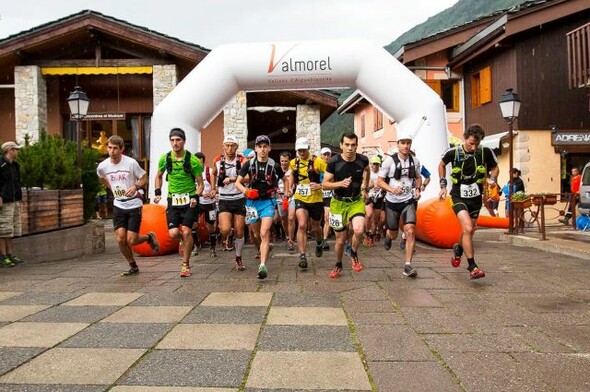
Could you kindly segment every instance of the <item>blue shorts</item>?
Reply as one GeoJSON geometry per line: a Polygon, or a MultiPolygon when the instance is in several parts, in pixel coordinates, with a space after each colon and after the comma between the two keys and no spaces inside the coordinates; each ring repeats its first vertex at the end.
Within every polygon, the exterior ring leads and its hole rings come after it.
{"type": "Polygon", "coordinates": [[[276,202],[274,198],[273,199],[255,200],[246,200],[246,224],[250,225],[255,223],[262,218],[274,218],[275,212],[275,208],[276,202]],[[256,210],[256,213],[252,212],[256,210]]]}

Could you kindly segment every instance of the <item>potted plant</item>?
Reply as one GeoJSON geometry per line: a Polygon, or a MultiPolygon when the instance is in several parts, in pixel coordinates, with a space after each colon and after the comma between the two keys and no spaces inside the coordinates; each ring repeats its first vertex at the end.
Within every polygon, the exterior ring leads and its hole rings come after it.
{"type": "Polygon", "coordinates": [[[518,191],[513,194],[511,198],[511,202],[514,206],[516,208],[527,208],[531,206],[532,204],[531,197],[524,192],[520,191],[518,191]]]}

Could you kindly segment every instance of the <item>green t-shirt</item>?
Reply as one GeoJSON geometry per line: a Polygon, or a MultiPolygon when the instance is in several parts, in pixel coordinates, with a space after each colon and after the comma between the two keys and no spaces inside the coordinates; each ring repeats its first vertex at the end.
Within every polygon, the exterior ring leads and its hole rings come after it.
{"type": "Polygon", "coordinates": [[[172,153],[172,172],[167,173],[166,165],[166,160],[168,153],[162,155],[159,160],[158,167],[158,171],[167,174],[168,188],[168,199],[175,193],[179,194],[188,193],[190,197],[196,195],[196,188],[195,179],[201,176],[203,171],[203,168],[199,159],[193,154],[191,154],[190,159],[191,170],[194,177],[194,179],[190,174],[186,173],[183,167],[186,154],[186,150],[181,160],[176,160],[172,153]]]}

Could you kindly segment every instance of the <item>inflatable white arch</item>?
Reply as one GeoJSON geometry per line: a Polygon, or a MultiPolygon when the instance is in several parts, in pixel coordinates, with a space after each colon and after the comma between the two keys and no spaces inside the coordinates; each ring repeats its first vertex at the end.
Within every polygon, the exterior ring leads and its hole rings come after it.
{"type": "MultiPolygon", "coordinates": [[[[409,70],[384,49],[368,41],[338,40],[334,41],[312,41],[221,45],[210,52],[202,62],[189,73],[155,109],[152,122],[150,162],[150,183],[153,187],[159,157],[170,149],[168,138],[169,130],[175,127],[184,129],[187,136],[186,148],[192,152],[200,151],[200,130],[216,116],[238,91],[264,91],[355,87],[376,107],[390,118],[395,120],[398,132],[414,135],[413,147],[419,158],[432,174],[433,183],[438,184],[438,166],[441,156],[448,146],[444,106],[439,96],[409,70]]],[[[438,186],[427,187],[425,198],[434,197],[438,192],[438,186]]]]}

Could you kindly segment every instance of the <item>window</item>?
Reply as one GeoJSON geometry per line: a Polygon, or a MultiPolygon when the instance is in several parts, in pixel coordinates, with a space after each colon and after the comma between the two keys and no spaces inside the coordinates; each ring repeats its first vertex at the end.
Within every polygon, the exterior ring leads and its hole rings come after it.
{"type": "Polygon", "coordinates": [[[376,108],[374,108],[374,124],[373,131],[377,131],[383,128],[383,113],[376,108]]]}
{"type": "Polygon", "coordinates": [[[365,128],[365,115],[363,112],[360,117],[360,134],[361,138],[365,138],[366,135],[364,134],[366,133],[365,128]]]}
{"type": "Polygon", "coordinates": [[[489,66],[480,70],[476,73],[471,76],[471,85],[472,107],[476,108],[481,106],[492,101],[491,74],[491,69],[489,66]]]}
{"type": "Polygon", "coordinates": [[[459,97],[459,80],[425,80],[425,83],[439,95],[443,101],[447,112],[460,112],[459,97]]]}

